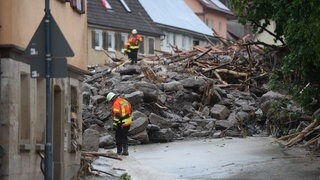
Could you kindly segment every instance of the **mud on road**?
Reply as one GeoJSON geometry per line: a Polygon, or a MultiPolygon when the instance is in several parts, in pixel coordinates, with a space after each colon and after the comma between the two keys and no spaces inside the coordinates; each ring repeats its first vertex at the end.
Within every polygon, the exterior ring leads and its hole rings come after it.
{"type": "Polygon", "coordinates": [[[133,180],[164,180],[185,179],[189,180],[198,179],[290,179],[320,179],[320,159],[316,157],[310,157],[307,152],[303,149],[296,148],[284,149],[272,137],[249,137],[245,138],[231,138],[215,139],[195,140],[179,141],[168,143],[133,146],[129,148],[130,155],[121,161],[99,158],[95,163],[95,167],[106,171],[106,165],[110,166],[113,172],[119,175],[125,172],[129,173],[133,180]]]}

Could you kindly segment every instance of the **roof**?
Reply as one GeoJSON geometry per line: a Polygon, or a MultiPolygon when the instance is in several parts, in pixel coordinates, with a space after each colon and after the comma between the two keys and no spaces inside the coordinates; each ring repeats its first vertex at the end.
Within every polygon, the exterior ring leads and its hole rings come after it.
{"type": "Polygon", "coordinates": [[[109,28],[122,30],[124,32],[131,32],[132,29],[137,29],[139,33],[149,35],[153,35],[158,36],[163,35],[161,31],[152,20],[141,5],[138,0],[107,0],[108,5],[110,5],[113,9],[107,9],[102,5],[101,0],[89,0],[87,2],[87,6],[88,26],[92,25],[101,26],[109,28]],[[130,10],[131,12],[127,11],[125,6],[121,3],[124,2],[130,10]]]}
{"type": "Polygon", "coordinates": [[[233,15],[233,14],[228,7],[227,7],[222,3],[218,0],[200,0],[201,4],[202,4],[208,8],[224,13],[228,15],[233,15]]]}
{"type": "Polygon", "coordinates": [[[185,4],[184,0],[139,0],[142,5],[150,16],[154,22],[159,24],[178,28],[191,31],[198,33],[207,35],[211,36],[213,35],[213,31],[203,23],[189,7],[185,4]]]}

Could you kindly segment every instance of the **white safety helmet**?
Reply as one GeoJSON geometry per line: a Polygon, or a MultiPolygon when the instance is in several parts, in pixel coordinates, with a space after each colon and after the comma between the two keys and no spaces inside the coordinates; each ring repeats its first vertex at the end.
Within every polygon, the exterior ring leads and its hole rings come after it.
{"type": "Polygon", "coordinates": [[[137,30],[135,29],[133,29],[132,31],[132,35],[133,33],[134,35],[137,34],[137,30]]]}
{"type": "Polygon", "coordinates": [[[107,99],[107,101],[111,101],[113,99],[117,96],[115,93],[111,92],[109,92],[106,97],[107,99]]]}

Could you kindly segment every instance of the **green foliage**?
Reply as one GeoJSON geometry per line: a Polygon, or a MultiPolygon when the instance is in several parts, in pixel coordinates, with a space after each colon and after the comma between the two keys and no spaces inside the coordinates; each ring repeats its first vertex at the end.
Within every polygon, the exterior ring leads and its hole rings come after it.
{"type": "Polygon", "coordinates": [[[320,101],[319,97],[320,92],[319,88],[320,80],[320,43],[319,39],[320,35],[320,0],[310,0],[308,1],[302,0],[231,0],[232,8],[239,17],[241,23],[249,23],[253,26],[253,30],[257,33],[260,33],[268,24],[269,26],[271,20],[276,23],[276,28],[272,35],[274,36],[274,40],[282,42],[281,46],[286,48],[287,50],[282,58],[281,66],[278,72],[277,78],[282,77],[286,83],[286,87],[290,90],[292,96],[305,107],[305,109],[312,111],[320,107],[320,101]],[[308,83],[312,84],[301,93],[299,93],[308,83]]]}
{"type": "Polygon", "coordinates": [[[120,180],[131,180],[131,176],[127,173],[125,173],[120,176],[120,180]]]}

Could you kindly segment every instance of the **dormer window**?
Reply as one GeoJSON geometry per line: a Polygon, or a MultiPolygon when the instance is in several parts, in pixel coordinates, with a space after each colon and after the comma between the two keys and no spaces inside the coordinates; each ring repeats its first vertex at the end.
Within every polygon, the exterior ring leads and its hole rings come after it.
{"type": "Polygon", "coordinates": [[[127,12],[131,12],[131,10],[126,3],[125,0],[120,0],[120,1],[122,5],[126,10],[127,12]]]}
{"type": "Polygon", "coordinates": [[[107,0],[101,0],[101,4],[105,9],[109,10],[113,9],[112,8],[110,4],[107,0]]]}

